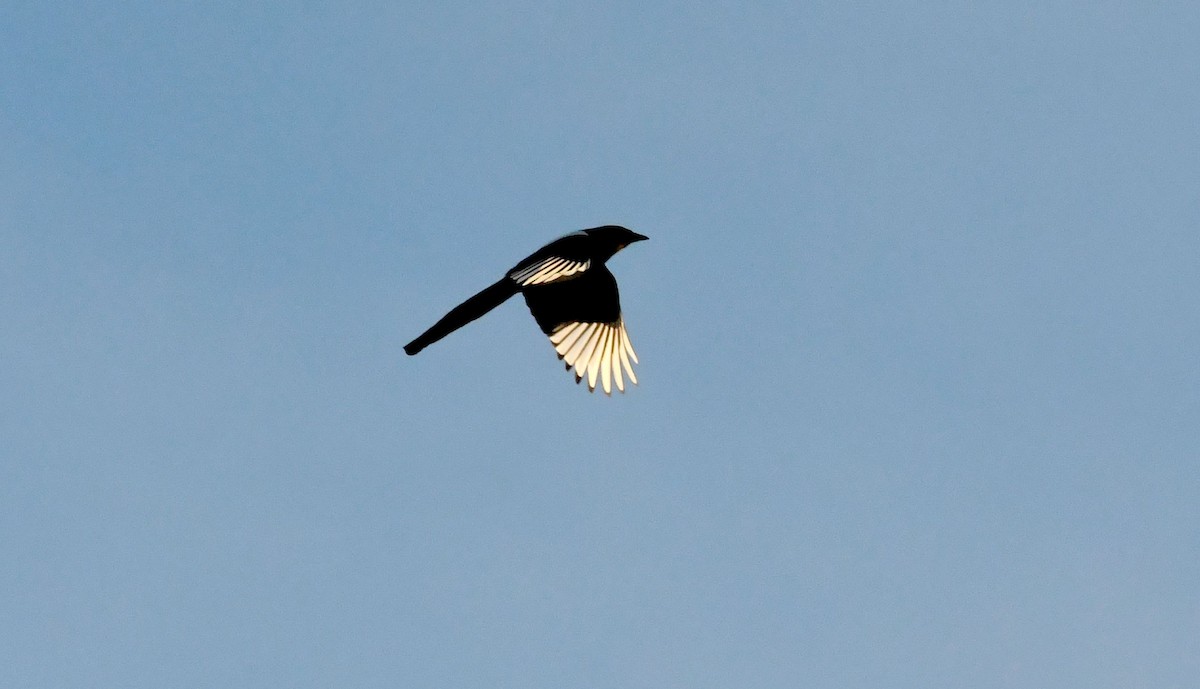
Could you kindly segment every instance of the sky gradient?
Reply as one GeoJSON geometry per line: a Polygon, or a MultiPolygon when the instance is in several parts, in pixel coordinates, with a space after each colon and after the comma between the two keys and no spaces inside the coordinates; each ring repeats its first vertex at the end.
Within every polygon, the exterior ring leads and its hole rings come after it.
{"type": "Polygon", "coordinates": [[[0,638],[0,687],[452,687],[1187,688],[1200,676],[1200,270],[1200,5],[1013,1],[986,8],[946,2],[616,3],[128,3],[89,5],[12,0],[0,8],[0,638]],[[410,359],[401,346],[537,247],[569,231],[613,222],[650,236],[613,258],[641,385],[612,399],[575,385],[518,298],[410,359]]]}

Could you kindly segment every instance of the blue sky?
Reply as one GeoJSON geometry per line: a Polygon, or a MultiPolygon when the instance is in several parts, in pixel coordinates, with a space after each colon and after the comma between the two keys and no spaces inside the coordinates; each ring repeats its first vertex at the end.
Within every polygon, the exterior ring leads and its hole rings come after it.
{"type": "Polygon", "coordinates": [[[1088,687],[1187,687],[1200,675],[1200,376],[1197,371],[1200,222],[1200,11],[1194,3],[712,3],[172,3],[73,5],[12,1],[0,9],[0,686],[24,687],[1088,687]],[[613,259],[642,385],[612,399],[576,387],[518,299],[411,359],[401,345],[531,251],[561,233],[611,222],[651,236],[613,259]]]}

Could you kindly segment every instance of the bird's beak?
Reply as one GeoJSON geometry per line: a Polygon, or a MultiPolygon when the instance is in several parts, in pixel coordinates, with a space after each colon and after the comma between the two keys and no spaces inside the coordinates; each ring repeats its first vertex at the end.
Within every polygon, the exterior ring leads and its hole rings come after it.
{"type": "Polygon", "coordinates": [[[629,243],[640,241],[648,240],[648,237],[637,233],[632,233],[632,238],[629,243]]]}

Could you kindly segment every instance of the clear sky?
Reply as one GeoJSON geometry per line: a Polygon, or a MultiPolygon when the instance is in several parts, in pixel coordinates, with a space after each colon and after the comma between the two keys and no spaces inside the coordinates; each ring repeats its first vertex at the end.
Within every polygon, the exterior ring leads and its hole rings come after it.
{"type": "Polygon", "coordinates": [[[1200,678],[1200,125],[1200,5],[1194,2],[941,2],[65,3],[6,0],[0,21],[0,687],[453,687],[1184,688],[1200,678]],[[651,236],[613,259],[642,385],[610,399],[575,385],[518,298],[411,359],[401,345],[534,249],[563,233],[612,222],[651,236]]]}

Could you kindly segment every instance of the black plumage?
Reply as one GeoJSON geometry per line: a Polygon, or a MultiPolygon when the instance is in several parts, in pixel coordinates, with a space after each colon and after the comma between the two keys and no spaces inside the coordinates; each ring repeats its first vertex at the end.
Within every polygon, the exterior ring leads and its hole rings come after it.
{"type": "Polygon", "coordinates": [[[542,331],[548,335],[569,371],[573,367],[577,383],[587,376],[590,390],[594,390],[599,381],[607,394],[614,383],[619,391],[624,391],[623,373],[636,385],[632,364],[637,361],[624,326],[616,280],[604,263],[627,245],[648,238],[623,227],[610,225],[580,231],[561,237],[535,252],[508,271],[503,278],[457,306],[424,333],[405,346],[405,353],[412,355],[486,313],[519,292],[523,294],[527,305],[542,331]]]}

